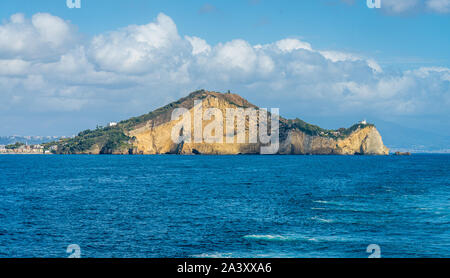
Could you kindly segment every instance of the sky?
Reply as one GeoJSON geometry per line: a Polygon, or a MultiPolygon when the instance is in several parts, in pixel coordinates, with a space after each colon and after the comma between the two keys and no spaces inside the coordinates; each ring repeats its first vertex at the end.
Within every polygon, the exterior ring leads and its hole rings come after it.
{"type": "Polygon", "coordinates": [[[2,0],[0,6],[0,135],[73,135],[82,130],[146,113],[199,89],[235,92],[261,107],[279,108],[282,116],[302,119],[326,128],[340,128],[364,119],[391,133],[387,137],[392,145],[402,145],[402,138],[419,131],[430,135],[426,144],[438,139],[443,142],[439,147],[449,149],[450,125],[450,0],[380,0],[381,8],[369,8],[365,0],[277,0],[203,1],[81,0],[81,8],[68,8],[65,0],[2,0]],[[399,130],[404,132],[393,136],[399,130]]]}

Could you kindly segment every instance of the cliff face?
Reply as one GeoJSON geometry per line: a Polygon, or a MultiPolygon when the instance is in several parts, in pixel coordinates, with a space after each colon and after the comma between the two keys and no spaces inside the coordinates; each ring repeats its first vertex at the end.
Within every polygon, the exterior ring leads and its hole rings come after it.
{"type": "Polygon", "coordinates": [[[286,140],[281,143],[279,154],[326,154],[349,155],[359,154],[364,155],[389,155],[389,149],[384,146],[380,134],[374,126],[367,126],[351,133],[347,138],[341,139],[328,138],[319,136],[310,136],[299,130],[291,130],[286,140]]]}
{"type": "MultiPolygon", "coordinates": [[[[179,121],[170,121],[155,125],[153,121],[149,121],[145,126],[129,131],[128,136],[134,138],[133,144],[135,148],[134,152],[138,154],[196,154],[215,154],[219,155],[246,154],[255,154],[259,153],[260,143],[253,144],[247,143],[242,144],[232,143],[226,143],[226,135],[224,130],[221,143],[207,143],[203,142],[199,143],[194,142],[194,140],[190,140],[191,142],[174,143],[171,137],[172,130],[179,121]]],[[[210,108],[219,109],[224,116],[227,112],[226,109],[249,108],[252,106],[243,99],[239,99],[234,95],[223,95],[216,93],[206,93],[195,95],[187,102],[192,102],[196,100],[202,101],[202,110],[204,111],[210,108]]],[[[194,107],[188,104],[182,107],[188,109],[191,121],[192,138],[194,135],[194,107]]],[[[213,120],[202,121],[202,135],[205,129],[213,120]]],[[[246,124],[245,134],[248,139],[248,124],[246,124]]]]}
{"type": "MultiPolygon", "coordinates": [[[[226,118],[228,109],[237,109],[258,108],[236,94],[224,94],[202,90],[191,94],[187,97],[145,115],[119,123],[117,127],[96,131],[103,140],[95,140],[96,137],[87,131],[82,134],[91,140],[89,145],[79,136],[69,141],[61,141],[58,145],[58,153],[85,153],[98,154],[102,153],[119,154],[192,154],[228,155],[243,154],[261,154],[261,148],[268,144],[262,144],[259,140],[250,142],[250,131],[254,131],[253,127],[261,125],[259,115],[244,122],[245,143],[237,143],[237,123],[235,123],[234,144],[227,140],[226,118]],[[220,111],[224,118],[220,119],[215,116],[201,122],[201,135],[214,121],[223,123],[222,132],[215,130],[208,130],[215,138],[214,143],[194,140],[183,140],[177,143],[173,139],[173,130],[180,126],[183,116],[172,121],[172,113],[175,108],[183,108],[190,117],[190,125],[192,132],[190,138],[194,138],[195,126],[195,112],[199,110],[199,105],[194,105],[194,101],[201,101],[201,115],[210,108],[220,111]],[[123,136],[115,135],[116,141],[109,138],[108,133],[113,132],[123,132],[123,136]],[[80,150],[79,144],[88,145],[85,149],[80,150]]],[[[381,136],[375,126],[359,124],[347,129],[336,131],[325,130],[298,120],[288,120],[279,117],[279,145],[276,154],[327,154],[350,155],[358,154],[365,155],[385,155],[390,152],[383,144],[381,136]]],[[[189,126],[185,125],[181,130],[182,134],[189,126]]],[[[267,126],[270,132],[270,116],[267,126]]]]}
{"type": "Polygon", "coordinates": [[[375,127],[371,126],[357,131],[353,133],[347,138],[336,143],[343,154],[352,154],[357,153],[362,154],[375,155],[379,154],[384,155],[389,155],[389,150],[383,143],[381,135],[375,127]]]}

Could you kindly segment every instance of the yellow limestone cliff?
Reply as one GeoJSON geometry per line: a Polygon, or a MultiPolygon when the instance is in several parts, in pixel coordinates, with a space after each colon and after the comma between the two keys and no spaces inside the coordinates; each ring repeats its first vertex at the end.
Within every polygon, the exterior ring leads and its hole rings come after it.
{"type": "Polygon", "coordinates": [[[390,152],[384,145],[381,136],[374,125],[363,123],[356,124],[349,128],[343,128],[336,130],[328,130],[306,123],[299,119],[291,120],[283,118],[276,113],[266,112],[236,94],[212,92],[200,90],[147,114],[123,121],[112,127],[99,128],[80,132],[75,138],[65,139],[52,144],[57,147],[55,153],[66,154],[198,154],[221,155],[252,154],[268,154],[265,150],[271,145],[269,154],[291,154],[386,155],[390,152]],[[246,111],[240,122],[238,116],[234,115],[231,122],[228,116],[229,111],[246,111]],[[174,112],[181,109],[185,111],[182,117],[174,117],[174,112]],[[184,139],[179,141],[174,140],[174,134],[184,139]],[[202,115],[200,121],[195,119],[198,114],[202,115]],[[206,138],[214,138],[214,140],[202,140],[206,138]],[[271,137],[269,141],[261,139],[271,137]],[[260,137],[263,133],[268,136],[260,137]],[[275,138],[276,142],[270,141],[275,138]]]}
{"type": "MultiPolygon", "coordinates": [[[[384,145],[380,134],[373,125],[360,125],[354,126],[352,131],[347,135],[339,136],[336,131],[326,134],[311,134],[310,130],[303,130],[294,122],[280,117],[280,129],[278,154],[331,154],[352,155],[356,154],[367,155],[386,155],[390,152],[384,145]]],[[[226,130],[222,130],[223,138],[222,143],[208,143],[204,142],[196,143],[191,140],[187,142],[175,143],[171,137],[173,128],[178,124],[180,120],[171,120],[171,108],[166,112],[128,131],[127,135],[132,138],[133,154],[198,154],[221,155],[248,154],[259,154],[262,146],[261,142],[249,143],[250,120],[245,122],[245,143],[236,143],[236,138],[233,143],[227,143],[226,130]]],[[[203,110],[210,108],[217,108],[226,116],[227,109],[252,108],[259,109],[236,94],[223,94],[215,92],[198,91],[179,101],[176,107],[183,107],[188,110],[192,118],[194,118],[194,100],[201,100],[203,110]]],[[[213,120],[211,119],[202,123],[202,132],[213,120]]],[[[193,130],[195,123],[190,123],[193,130]]]]}

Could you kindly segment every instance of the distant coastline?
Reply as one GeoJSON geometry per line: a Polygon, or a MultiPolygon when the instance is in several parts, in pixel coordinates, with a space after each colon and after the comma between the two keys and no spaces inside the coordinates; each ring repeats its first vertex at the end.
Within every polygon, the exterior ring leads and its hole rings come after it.
{"type": "MultiPolygon", "coordinates": [[[[0,155],[41,155],[49,156],[53,155],[58,156],[80,156],[84,155],[91,156],[95,156],[98,154],[57,154],[49,152],[44,153],[40,153],[36,152],[37,153],[17,152],[4,152],[0,151],[0,155]]],[[[439,152],[432,151],[428,152],[412,152],[408,155],[397,155],[394,153],[390,153],[386,156],[400,156],[435,155],[450,155],[450,152],[439,152]]],[[[315,156],[341,156],[343,155],[333,154],[318,154],[315,156]]],[[[173,156],[173,154],[153,154],[153,156],[169,156],[173,156]]],[[[238,154],[241,156],[252,156],[255,154],[238,154]]],[[[103,154],[101,155],[122,156],[119,154],[103,154]]],[[[152,156],[152,155],[133,154],[136,156],[152,156]]],[[[216,155],[218,156],[235,156],[237,155],[216,155]]],[[[213,155],[203,154],[203,156],[217,156],[213,155]]],[[[291,155],[296,156],[295,154],[291,154],[291,155]]],[[[191,156],[195,156],[193,153],[191,156]]],[[[349,156],[354,156],[352,155],[346,155],[349,156]]],[[[275,155],[279,155],[281,154],[277,154],[275,155]]]]}
{"type": "Polygon", "coordinates": [[[0,154],[51,154],[51,150],[47,149],[42,145],[38,144],[34,145],[28,145],[23,143],[17,142],[15,144],[7,145],[0,145],[0,154]]]}

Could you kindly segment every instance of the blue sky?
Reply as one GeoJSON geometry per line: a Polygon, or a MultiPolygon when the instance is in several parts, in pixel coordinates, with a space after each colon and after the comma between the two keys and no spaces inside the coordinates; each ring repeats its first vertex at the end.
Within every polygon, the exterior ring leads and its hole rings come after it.
{"type": "Polygon", "coordinates": [[[82,9],[68,9],[65,0],[45,0],[37,1],[15,0],[0,2],[0,81],[4,102],[0,106],[0,135],[71,135],[83,129],[145,113],[180,97],[195,89],[225,90],[230,89],[260,106],[279,107],[282,115],[301,118],[328,128],[346,126],[364,117],[387,129],[394,127],[432,132],[441,138],[450,137],[450,50],[450,0],[381,0],[382,9],[368,9],[365,0],[270,1],[266,0],[208,1],[81,0],[82,9]]]}

